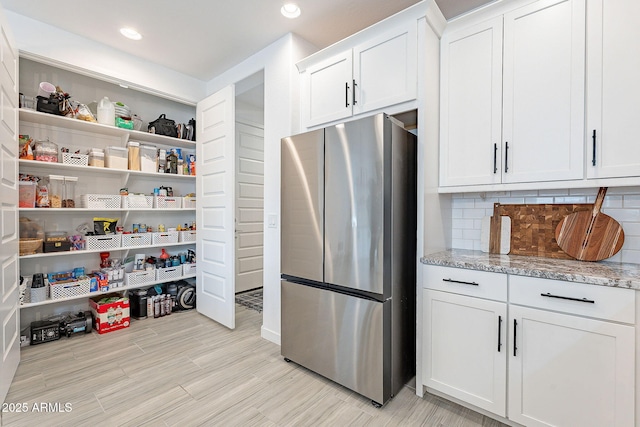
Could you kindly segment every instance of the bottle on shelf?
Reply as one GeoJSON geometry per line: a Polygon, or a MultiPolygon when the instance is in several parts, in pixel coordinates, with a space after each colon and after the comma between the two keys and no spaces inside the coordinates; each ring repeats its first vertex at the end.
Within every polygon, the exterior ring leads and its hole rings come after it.
{"type": "Polygon", "coordinates": [[[99,123],[112,126],[115,126],[115,108],[112,102],[106,96],[98,103],[97,110],[97,119],[99,123]]]}

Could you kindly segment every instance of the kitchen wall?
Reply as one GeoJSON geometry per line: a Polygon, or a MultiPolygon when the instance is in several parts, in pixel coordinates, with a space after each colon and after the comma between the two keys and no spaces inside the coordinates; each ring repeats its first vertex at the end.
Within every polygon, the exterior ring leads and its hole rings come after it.
{"type": "MultiPolygon", "coordinates": [[[[294,65],[297,61],[313,52],[315,48],[298,36],[290,33],[244,61],[207,83],[207,93],[214,93],[230,84],[234,84],[264,69],[264,141],[265,147],[264,166],[264,217],[271,215],[280,216],[280,138],[299,132],[299,121],[297,112],[299,83],[297,70],[294,65]]],[[[276,228],[265,228],[264,239],[263,308],[263,324],[261,330],[262,337],[280,345],[280,226],[276,228]]]]}
{"type": "Polygon", "coordinates": [[[102,44],[76,35],[61,29],[9,11],[5,11],[19,50],[20,56],[76,72],[82,71],[86,75],[117,84],[125,84],[131,88],[157,96],[184,103],[194,105],[205,97],[205,82],[102,44]]]}
{"type": "MultiPolygon", "coordinates": [[[[503,204],[584,203],[594,203],[598,188],[590,189],[576,189],[474,193],[461,193],[452,195],[452,248],[480,250],[481,221],[483,216],[491,216],[493,212],[493,203],[498,202],[503,204]]],[[[602,212],[612,217],[620,223],[625,233],[625,242],[621,251],[606,261],[640,264],[640,186],[636,187],[609,188],[604,201],[602,212]]]]}

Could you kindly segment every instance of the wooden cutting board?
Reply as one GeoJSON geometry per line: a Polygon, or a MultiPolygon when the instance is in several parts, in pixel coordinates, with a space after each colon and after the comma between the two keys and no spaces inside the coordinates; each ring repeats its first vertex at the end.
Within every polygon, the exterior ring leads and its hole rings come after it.
{"type": "Polygon", "coordinates": [[[563,219],[556,229],[555,236],[559,246],[568,254],[582,261],[599,261],[613,256],[621,249],[624,242],[624,233],[619,223],[614,219],[600,211],[607,191],[607,187],[601,187],[597,196],[591,212],[576,212],[563,219]]]}
{"type": "Polygon", "coordinates": [[[511,225],[510,218],[506,216],[499,217],[499,220],[496,220],[492,217],[487,216],[482,219],[481,240],[481,250],[484,252],[499,254],[508,254],[510,250],[510,241],[511,225]]]}
{"type": "Polygon", "coordinates": [[[593,204],[503,204],[495,203],[493,216],[509,216],[511,220],[510,254],[543,257],[561,259],[574,259],[563,251],[558,245],[555,238],[555,231],[558,225],[563,218],[575,212],[586,211],[592,211],[593,204]]]}

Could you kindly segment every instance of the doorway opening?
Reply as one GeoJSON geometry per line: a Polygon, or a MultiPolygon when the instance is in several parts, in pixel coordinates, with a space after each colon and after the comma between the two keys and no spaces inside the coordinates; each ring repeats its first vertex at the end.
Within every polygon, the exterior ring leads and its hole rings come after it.
{"type": "Polygon", "coordinates": [[[235,203],[236,207],[235,218],[235,286],[236,302],[248,308],[262,312],[264,209],[264,72],[260,71],[236,83],[235,114],[236,119],[235,154],[235,203]]]}

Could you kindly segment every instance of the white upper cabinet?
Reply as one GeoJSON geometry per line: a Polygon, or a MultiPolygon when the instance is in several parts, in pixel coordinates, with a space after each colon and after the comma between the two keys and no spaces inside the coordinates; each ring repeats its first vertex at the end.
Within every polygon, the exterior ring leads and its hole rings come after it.
{"type": "Polygon", "coordinates": [[[579,179],[583,178],[585,32],[585,0],[547,0],[537,2],[505,14],[504,69],[503,142],[505,146],[503,176],[504,183],[579,179]]]}
{"type": "Polygon", "coordinates": [[[640,130],[640,121],[637,116],[640,106],[640,86],[637,82],[640,67],[640,4],[637,0],[590,0],[587,15],[587,148],[587,178],[627,177],[640,175],[640,145],[637,140],[640,130]]]}
{"type": "Polygon", "coordinates": [[[303,126],[310,127],[393,105],[416,98],[417,88],[417,21],[412,19],[408,23],[368,39],[364,42],[319,62],[310,64],[302,72],[302,90],[301,97],[303,126]]]}
{"type": "Polygon", "coordinates": [[[413,21],[407,27],[381,35],[353,48],[354,85],[353,114],[359,114],[399,103],[416,98],[417,84],[417,22],[413,21]]]}
{"type": "Polygon", "coordinates": [[[346,51],[307,68],[303,81],[303,92],[304,106],[308,108],[306,117],[308,126],[338,120],[350,116],[352,112],[351,101],[353,97],[352,60],[352,51],[346,51]]]}
{"type": "Polygon", "coordinates": [[[584,129],[585,1],[581,0],[540,0],[508,12],[491,20],[447,34],[442,38],[441,157],[441,186],[455,186],[571,180],[583,178],[584,129]]]}
{"type": "Polygon", "coordinates": [[[445,35],[442,40],[441,99],[441,114],[440,177],[441,185],[455,186],[460,185],[501,183],[502,137],[502,16],[489,21],[445,35]]]}

